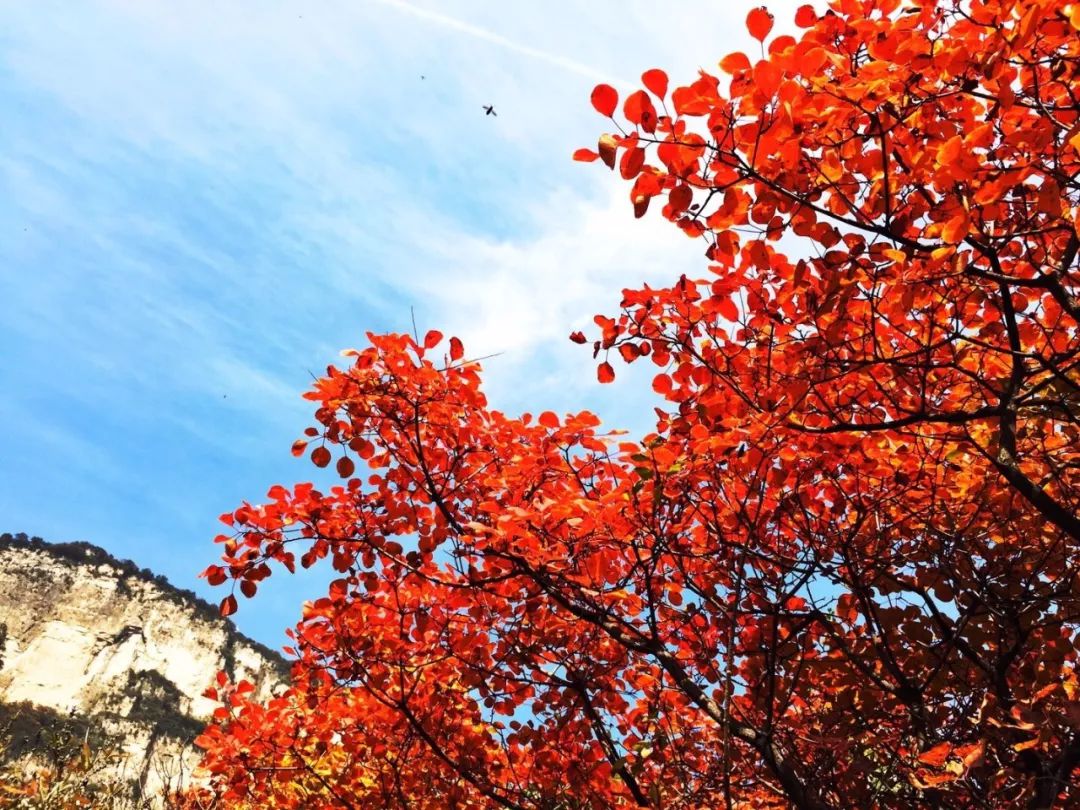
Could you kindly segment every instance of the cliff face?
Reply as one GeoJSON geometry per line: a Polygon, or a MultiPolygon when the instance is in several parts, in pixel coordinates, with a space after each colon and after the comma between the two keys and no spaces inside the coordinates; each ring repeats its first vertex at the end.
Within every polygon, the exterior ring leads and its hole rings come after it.
{"type": "Polygon", "coordinates": [[[0,534],[0,700],[9,718],[18,715],[26,728],[28,713],[40,716],[30,726],[48,717],[79,718],[125,751],[125,774],[136,793],[151,793],[191,768],[198,759],[190,744],[215,706],[202,695],[218,671],[251,681],[264,699],[287,680],[287,665],[281,656],[241,635],[207,603],[153,575],[88,544],[53,544],[0,534]]]}

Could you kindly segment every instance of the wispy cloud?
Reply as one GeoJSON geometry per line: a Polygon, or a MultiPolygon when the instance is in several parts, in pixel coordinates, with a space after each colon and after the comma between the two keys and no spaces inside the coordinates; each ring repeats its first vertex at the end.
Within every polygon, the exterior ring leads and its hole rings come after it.
{"type": "Polygon", "coordinates": [[[403,0],[375,0],[380,3],[427,21],[504,48],[515,54],[525,56],[598,82],[604,82],[629,86],[634,83],[629,80],[617,79],[601,70],[570,58],[533,47],[506,37],[486,28],[466,22],[446,14],[416,6],[403,0]]]}
{"type": "MultiPolygon", "coordinates": [[[[576,0],[514,5],[446,0],[328,0],[318,3],[108,0],[77,4],[45,1],[4,6],[0,48],[0,101],[6,112],[0,140],[0,317],[0,381],[6,400],[0,443],[18,468],[0,497],[9,528],[45,531],[58,538],[86,537],[145,563],[158,560],[184,586],[213,550],[200,541],[214,532],[214,515],[274,482],[311,475],[286,453],[306,417],[299,390],[365,330],[407,329],[413,304],[422,327],[460,334],[473,354],[501,353],[486,364],[492,401],[504,410],[593,407],[618,424],[648,418],[622,374],[616,386],[597,387],[589,352],[566,341],[567,334],[617,306],[621,288],[705,271],[700,247],[654,216],[634,222],[623,182],[596,165],[573,164],[569,154],[608,126],[588,105],[589,89],[600,80],[622,85],[648,67],[667,67],[675,83],[749,42],[741,23],[754,0],[703,11],[697,0],[580,3],[576,0]],[[495,103],[499,117],[483,116],[485,103],[495,103]]],[[[248,629],[272,640],[278,629],[247,613],[248,629]]],[[[773,10],[789,19],[798,0],[787,0],[773,10]]]]}

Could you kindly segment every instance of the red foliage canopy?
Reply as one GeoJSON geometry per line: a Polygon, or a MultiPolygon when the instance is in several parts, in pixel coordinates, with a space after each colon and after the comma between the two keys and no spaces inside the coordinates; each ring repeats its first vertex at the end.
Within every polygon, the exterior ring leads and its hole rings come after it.
{"type": "MultiPolygon", "coordinates": [[[[1080,419],[1080,235],[1080,4],[1049,0],[835,1],[825,14],[799,9],[800,37],[770,36],[772,16],[754,9],[746,26],[763,43],[761,59],[733,53],[720,63],[729,80],[706,73],[667,94],[667,75],[651,69],[621,107],[628,125],[574,156],[620,168],[638,216],[657,198],[664,216],[707,246],[708,276],[662,289],[626,290],[618,316],[597,318],[600,382],[613,379],[615,359],[656,363],[654,389],[666,401],[653,434],[618,444],[589,413],[512,418],[487,407],[476,366],[452,338],[449,358],[432,358],[441,337],[373,336],[348,369],[331,368],[307,396],[317,405],[311,461],[325,467],[336,455],[343,483],[322,493],[309,484],[271,488],[268,502],[229,514],[223,564],[205,572],[212,583],[230,580],[249,596],[275,563],[290,569],[328,558],[341,577],[303,610],[292,690],[264,707],[228,686],[215,722],[202,737],[216,794],[227,806],[473,808],[1035,807],[1075,805],[1080,726],[1077,663],[1080,419]],[[369,477],[355,477],[353,457],[368,463],[369,477]]],[[[604,116],[618,112],[615,89],[598,87],[591,100],[604,116]]]]}

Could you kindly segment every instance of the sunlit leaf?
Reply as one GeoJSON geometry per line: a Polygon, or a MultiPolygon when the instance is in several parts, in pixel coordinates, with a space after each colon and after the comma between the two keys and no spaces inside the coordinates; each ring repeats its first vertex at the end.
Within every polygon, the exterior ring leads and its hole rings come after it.
{"type": "Polygon", "coordinates": [[[614,88],[606,84],[597,84],[592,92],[591,99],[593,107],[601,114],[609,117],[613,116],[618,103],[618,93],[614,88]]]}
{"type": "Polygon", "coordinates": [[[748,14],[746,20],[747,29],[753,38],[763,42],[773,27],[773,15],[763,6],[752,9],[748,14]]]}

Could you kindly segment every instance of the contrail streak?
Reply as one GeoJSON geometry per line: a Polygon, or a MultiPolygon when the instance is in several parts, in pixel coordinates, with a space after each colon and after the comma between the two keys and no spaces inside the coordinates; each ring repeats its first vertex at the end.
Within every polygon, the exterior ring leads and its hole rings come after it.
{"type": "Polygon", "coordinates": [[[434,11],[420,8],[402,0],[376,0],[379,2],[433,23],[497,45],[506,49],[596,81],[632,87],[634,83],[612,77],[592,67],[572,59],[535,48],[515,41],[489,30],[434,11]]]}

